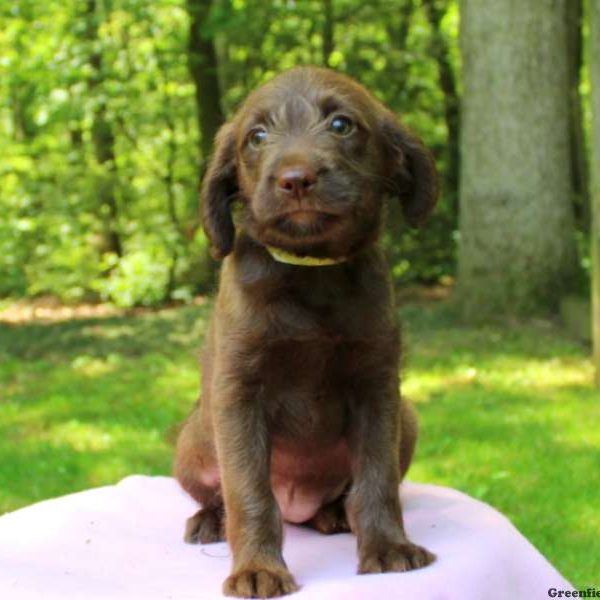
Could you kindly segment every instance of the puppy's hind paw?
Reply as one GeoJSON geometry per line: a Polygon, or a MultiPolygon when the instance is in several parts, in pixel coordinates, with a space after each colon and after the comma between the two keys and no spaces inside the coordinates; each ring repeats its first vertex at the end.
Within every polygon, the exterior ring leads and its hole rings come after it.
{"type": "Polygon", "coordinates": [[[204,508],[200,510],[186,521],[184,537],[185,542],[193,544],[200,543],[205,544],[223,541],[225,540],[223,521],[223,507],[218,507],[204,508]]]}
{"type": "Polygon", "coordinates": [[[343,498],[340,498],[333,502],[320,508],[316,514],[306,525],[324,534],[329,535],[339,533],[345,533],[351,531],[347,518],[343,498]]]}

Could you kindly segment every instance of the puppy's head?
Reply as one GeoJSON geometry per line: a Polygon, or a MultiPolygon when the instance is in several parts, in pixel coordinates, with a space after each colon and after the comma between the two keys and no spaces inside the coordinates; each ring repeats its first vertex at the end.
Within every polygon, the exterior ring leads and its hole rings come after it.
{"type": "Polygon", "coordinates": [[[241,225],[257,242],[300,254],[328,257],[347,256],[375,239],[378,235],[383,198],[389,195],[401,203],[406,221],[413,226],[420,225],[432,210],[437,198],[436,172],[431,157],[419,140],[400,125],[392,113],[355,81],[326,69],[304,67],[285,72],[251,94],[230,122],[224,125],[217,136],[215,152],[203,182],[202,194],[204,227],[217,257],[224,257],[232,251],[235,233],[231,211],[233,201],[241,202],[241,225]]]}

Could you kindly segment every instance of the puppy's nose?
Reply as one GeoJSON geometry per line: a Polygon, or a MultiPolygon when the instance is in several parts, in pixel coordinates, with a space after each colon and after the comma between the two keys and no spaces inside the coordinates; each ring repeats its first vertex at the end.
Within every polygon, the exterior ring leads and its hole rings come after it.
{"type": "Polygon", "coordinates": [[[286,168],[278,175],[277,184],[281,191],[297,198],[301,198],[307,195],[316,183],[317,177],[315,173],[307,167],[295,166],[286,168]]]}

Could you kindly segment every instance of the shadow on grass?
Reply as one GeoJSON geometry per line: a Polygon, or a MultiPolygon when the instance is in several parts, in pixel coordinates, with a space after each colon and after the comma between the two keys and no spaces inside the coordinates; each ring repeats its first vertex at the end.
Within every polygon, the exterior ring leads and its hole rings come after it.
{"type": "Polygon", "coordinates": [[[198,306],[166,309],[134,316],[116,316],[104,318],[91,318],[60,322],[44,323],[35,322],[15,325],[0,322],[0,355],[29,360],[41,358],[48,360],[63,361],[78,355],[104,357],[113,354],[125,354],[129,356],[140,356],[153,352],[172,355],[199,347],[203,336],[212,304],[208,302],[198,306]]]}

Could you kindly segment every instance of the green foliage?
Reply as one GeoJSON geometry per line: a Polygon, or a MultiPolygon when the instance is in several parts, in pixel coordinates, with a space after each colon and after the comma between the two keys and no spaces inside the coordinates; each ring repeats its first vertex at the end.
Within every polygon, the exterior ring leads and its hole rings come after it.
{"type": "MultiPolygon", "coordinates": [[[[23,1],[0,8],[0,142],[3,148],[0,165],[0,296],[52,293],[71,301],[97,294],[121,305],[155,303],[208,288],[212,279],[204,238],[198,231],[197,196],[199,169],[208,157],[197,155],[201,133],[197,130],[195,90],[186,65],[189,19],[184,0],[163,0],[151,3],[132,0],[81,2],[74,0],[23,1]]],[[[430,53],[431,29],[420,3],[414,0],[362,3],[351,0],[334,0],[333,47],[325,57],[324,34],[326,27],[323,1],[289,2],[285,0],[214,0],[208,28],[201,35],[214,41],[218,56],[223,108],[229,115],[251,89],[281,70],[299,64],[324,64],[358,78],[414,128],[434,151],[444,172],[446,137],[442,93],[437,82],[437,66],[430,53]]],[[[438,226],[417,235],[406,231],[392,235],[389,244],[401,280],[433,280],[454,270],[452,190],[448,191],[438,211],[438,226]],[[428,249],[426,254],[415,251],[416,239],[428,249]]],[[[456,5],[452,0],[443,25],[456,66],[456,5]]]]}
{"type": "MultiPolygon", "coordinates": [[[[492,504],[506,514],[572,583],[585,587],[600,570],[600,516],[597,509],[596,479],[600,442],[600,405],[592,385],[592,368],[585,348],[565,338],[563,333],[550,323],[501,325],[473,329],[459,325],[448,306],[406,306],[402,311],[408,356],[404,390],[417,404],[421,423],[421,439],[409,479],[452,486],[492,504]]],[[[114,482],[132,473],[170,474],[174,429],[191,407],[198,393],[197,349],[205,332],[211,303],[144,314],[46,324],[30,323],[18,326],[0,325],[0,456],[0,513],[41,499],[114,482]]]]}
{"type": "Polygon", "coordinates": [[[116,256],[111,255],[114,261],[115,269],[108,278],[97,281],[97,288],[103,297],[112,300],[118,307],[132,307],[136,305],[153,305],[158,304],[163,300],[168,278],[168,257],[160,254],[161,247],[154,248],[154,253],[150,253],[140,250],[128,253],[119,261],[116,256]]]}
{"type": "MultiPolygon", "coordinates": [[[[175,246],[182,261],[193,246],[181,243],[182,232],[174,226],[174,221],[192,224],[196,219],[196,169],[192,89],[182,57],[185,52],[186,13],[181,6],[165,3],[150,7],[134,2],[113,3],[111,12],[103,12],[104,4],[99,3],[97,39],[90,39],[86,23],[93,17],[78,12],[84,4],[75,1],[26,4],[27,11],[18,6],[0,17],[4,31],[0,43],[8,76],[0,81],[0,137],[6,150],[0,168],[0,202],[5,218],[0,227],[0,294],[26,294],[53,293],[67,299],[77,299],[95,290],[115,290],[115,301],[124,302],[123,282],[118,275],[130,271],[132,263],[139,263],[139,249],[162,262],[162,271],[170,269],[175,246]],[[124,264],[113,281],[107,280],[106,266],[112,250],[106,242],[109,229],[116,229],[125,246],[124,264]],[[99,162],[95,144],[106,135],[114,136],[114,160],[99,162]],[[114,194],[118,215],[110,215],[101,200],[104,189],[114,194]],[[102,55],[101,74],[92,67],[94,54],[102,55]],[[101,108],[103,121],[97,119],[101,108]]],[[[129,295],[137,301],[162,301],[171,290],[141,290],[138,276],[129,295]]]]}

